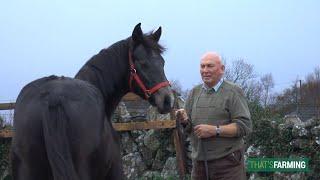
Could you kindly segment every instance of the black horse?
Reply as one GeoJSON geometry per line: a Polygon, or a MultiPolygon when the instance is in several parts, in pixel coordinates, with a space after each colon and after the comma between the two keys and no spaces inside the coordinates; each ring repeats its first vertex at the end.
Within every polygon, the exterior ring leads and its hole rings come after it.
{"type": "Polygon", "coordinates": [[[15,134],[13,138],[11,158],[13,179],[18,180],[92,180],[123,179],[121,159],[118,139],[110,121],[111,116],[122,97],[127,93],[131,91],[148,100],[152,105],[157,106],[160,113],[166,113],[171,110],[173,103],[173,96],[164,72],[164,60],[161,55],[164,49],[158,42],[161,35],[161,26],[155,33],[143,34],[139,23],[134,29],[131,37],[116,43],[106,49],[101,50],[98,54],[92,57],[79,71],[74,79],[70,78],[53,76],[41,78],[30,83],[23,88],[18,97],[15,108],[14,123],[15,134]]]}

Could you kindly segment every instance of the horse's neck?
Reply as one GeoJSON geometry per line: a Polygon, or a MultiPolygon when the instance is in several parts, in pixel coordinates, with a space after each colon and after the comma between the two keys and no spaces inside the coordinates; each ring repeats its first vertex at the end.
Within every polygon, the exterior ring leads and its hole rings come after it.
{"type": "Polygon", "coordinates": [[[87,62],[85,66],[81,68],[75,78],[81,79],[89,82],[94,85],[100,90],[103,95],[105,104],[105,110],[108,118],[110,118],[116,107],[119,103],[121,99],[129,90],[129,84],[128,86],[129,76],[128,54],[129,48],[127,41],[122,41],[113,45],[109,48],[101,52],[93,57],[87,62]]]}

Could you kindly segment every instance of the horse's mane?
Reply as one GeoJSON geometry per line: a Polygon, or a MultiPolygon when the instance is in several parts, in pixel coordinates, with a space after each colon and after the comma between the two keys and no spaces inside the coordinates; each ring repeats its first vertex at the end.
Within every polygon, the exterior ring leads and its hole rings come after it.
{"type": "Polygon", "coordinates": [[[144,34],[143,39],[143,40],[142,44],[146,47],[148,48],[146,49],[151,49],[161,54],[167,49],[162,45],[153,39],[152,32],[148,32],[150,33],[144,34]]]}
{"type": "MultiPolygon", "coordinates": [[[[145,46],[147,50],[152,50],[157,51],[155,52],[162,54],[164,51],[165,53],[166,48],[158,42],[153,39],[152,32],[150,32],[143,35],[143,43],[142,41],[143,46],[145,46]]],[[[121,49],[122,50],[124,44],[125,46],[126,42],[127,42],[131,41],[131,37],[128,38],[124,40],[119,41],[106,48],[102,49],[99,53],[103,53],[107,51],[107,49],[110,53],[112,51],[116,52],[117,55],[121,49]]]]}

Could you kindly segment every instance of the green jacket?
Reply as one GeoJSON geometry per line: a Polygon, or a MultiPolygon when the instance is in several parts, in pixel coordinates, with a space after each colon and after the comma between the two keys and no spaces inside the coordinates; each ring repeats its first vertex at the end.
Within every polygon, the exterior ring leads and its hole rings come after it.
{"type": "Polygon", "coordinates": [[[193,88],[185,104],[185,108],[189,118],[189,122],[186,127],[185,131],[191,134],[192,158],[196,160],[204,160],[202,145],[199,139],[194,135],[192,130],[194,126],[201,124],[220,125],[224,125],[232,123],[237,123],[237,132],[236,137],[212,137],[201,140],[204,145],[207,157],[207,160],[217,159],[225,156],[243,147],[243,137],[249,134],[252,130],[252,124],[249,110],[246,99],[242,90],[236,85],[228,81],[224,80],[217,92],[209,92],[202,88],[202,84],[193,88]]]}

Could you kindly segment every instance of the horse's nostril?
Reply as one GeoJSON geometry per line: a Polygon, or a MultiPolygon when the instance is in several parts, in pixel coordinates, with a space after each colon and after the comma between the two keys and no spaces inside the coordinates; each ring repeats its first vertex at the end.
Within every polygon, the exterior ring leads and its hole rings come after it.
{"type": "Polygon", "coordinates": [[[169,108],[171,108],[171,99],[169,95],[166,95],[164,101],[164,107],[169,108]]]}

